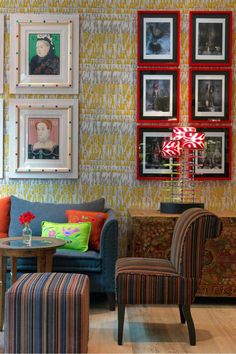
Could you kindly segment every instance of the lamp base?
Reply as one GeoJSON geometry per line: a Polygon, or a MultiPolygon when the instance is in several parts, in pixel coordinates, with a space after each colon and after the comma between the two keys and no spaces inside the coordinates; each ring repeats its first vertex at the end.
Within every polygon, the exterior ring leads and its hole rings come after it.
{"type": "Polygon", "coordinates": [[[203,208],[204,210],[204,203],[184,203],[166,202],[161,202],[160,205],[160,211],[161,213],[180,214],[184,212],[186,210],[190,208],[203,208]]]}

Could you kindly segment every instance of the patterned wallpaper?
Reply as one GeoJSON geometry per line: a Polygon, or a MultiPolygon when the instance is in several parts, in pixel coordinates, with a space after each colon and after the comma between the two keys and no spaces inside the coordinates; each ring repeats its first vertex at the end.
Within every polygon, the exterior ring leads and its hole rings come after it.
{"type": "MultiPolygon", "coordinates": [[[[124,0],[79,0],[75,1],[63,0],[0,0],[0,12],[5,14],[5,80],[3,97],[5,106],[4,119],[4,179],[0,181],[0,196],[11,194],[34,201],[63,202],[89,201],[104,195],[106,199],[106,205],[114,208],[117,212],[120,228],[120,254],[124,254],[126,247],[127,219],[127,209],[132,207],[157,208],[158,204],[164,197],[163,182],[151,181],[137,181],[136,176],[136,94],[137,10],[146,9],[168,9],[181,10],[181,30],[180,93],[181,101],[180,116],[182,122],[187,121],[188,109],[188,40],[189,10],[232,10],[235,15],[236,1],[220,1],[194,0],[190,1],[124,0]],[[79,95],[9,95],[9,14],[18,12],[28,13],[80,13],[80,50],[79,95]],[[44,98],[79,98],[79,178],[75,180],[12,180],[8,178],[9,162],[9,119],[8,110],[9,98],[44,98]]],[[[235,164],[236,159],[235,150],[235,123],[233,123],[233,181],[211,181],[197,184],[197,199],[205,204],[207,208],[234,210],[236,197],[235,164]]],[[[234,20],[233,44],[233,122],[236,114],[235,99],[235,81],[236,25],[234,20]]]]}

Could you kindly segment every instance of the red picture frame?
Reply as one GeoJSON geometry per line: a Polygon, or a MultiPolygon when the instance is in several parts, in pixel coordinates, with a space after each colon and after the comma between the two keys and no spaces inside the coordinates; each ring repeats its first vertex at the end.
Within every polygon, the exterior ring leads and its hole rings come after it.
{"type": "Polygon", "coordinates": [[[219,126],[215,127],[211,126],[202,126],[200,127],[196,127],[198,132],[204,132],[205,136],[205,150],[197,150],[193,152],[194,156],[194,168],[193,177],[190,170],[189,177],[198,180],[232,180],[232,126],[219,126]]]}
{"type": "Polygon", "coordinates": [[[145,11],[138,11],[138,43],[137,47],[138,51],[138,66],[161,66],[165,65],[174,66],[178,66],[180,58],[180,48],[179,44],[180,38],[180,11],[151,11],[153,10],[145,11]]]}
{"type": "Polygon", "coordinates": [[[230,66],[232,63],[232,11],[190,11],[189,22],[190,33],[189,42],[189,66],[230,66]]]}
{"type": "Polygon", "coordinates": [[[190,68],[189,73],[189,85],[190,89],[189,96],[189,121],[192,123],[211,123],[216,122],[220,124],[230,123],[232,118],[232,70],[226,67],[224,68],[190,68]]]}
{"type": "Polygon", "coordinates": [[[170,159],[163,158],[161,154],[162,142],[165,140],[169,139],[172,134],[172,129],[165,126],[160,126],[156,127],[149,125],[151,126],[137,126],[137,180],[169,180],[178,179],[179,175],[178,167],[178,158],[170,159]]]}
{"type": "Polygon", "coordinates": [[[137,68],[137,122],[140,123],[144,122],[149,123],[166,122],[175,124],[179,122],[179,68],[152,68],[137,68]]]}

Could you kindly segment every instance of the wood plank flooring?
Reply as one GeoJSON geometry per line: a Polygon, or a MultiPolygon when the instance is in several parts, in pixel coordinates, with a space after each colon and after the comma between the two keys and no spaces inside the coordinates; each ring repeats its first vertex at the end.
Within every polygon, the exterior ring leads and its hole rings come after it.
{"type": "MultiPolygon", "coordinates": [[[[125,315],[124,338],[124,343],[121,347],[117,345],[117,311],[109,311],[107,305],[105,297],[99,296],[91,299],[90,312],[90,329],[88,349],[89,353],[173,353],[236,353],[236,300],[226,304],[224,300],[213,303],[206,302],[193,304],[192,313],[196,328],[197,346],[189,346],[187,326],[180,323],[178,307],[174,306],[164,306],[128,307],[125,315]]],[[[1,343],[0,353],[3,353],[3,334],[0,335],[1,343]]]]}

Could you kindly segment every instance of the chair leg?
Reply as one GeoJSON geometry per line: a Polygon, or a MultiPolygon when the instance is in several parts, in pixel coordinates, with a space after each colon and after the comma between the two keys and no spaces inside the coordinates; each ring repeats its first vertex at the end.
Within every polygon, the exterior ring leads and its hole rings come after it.
{"type": "Polygon", "coordinates": [[[190,345],[196,345],[196,336],[194,323],[192,317],[190,310],[190,305],[183,305],[182,308],[183,313],[185,318],[186,319],[188,328],[189,336],[190,345]]]}
{"type": "Polygon", "coordinates": [[[109,292],[107,294],[109,309],[111,311],[115,311],[116,306],[115,299],[115,293],[109,292]]]}
{"type": "Polygon", "coordinates": [[[179,309],[180,319],[181,323],[185,323],[185,319],[182,308],[182,305],[179,305],[179,309]]]}
{"type": "Polygon", "coordinates": [[[123,304],[118,304],[118,345],[122,345],[123,339],[123,329],[124,325],[125,309],[125,305],[123,304]]]}

